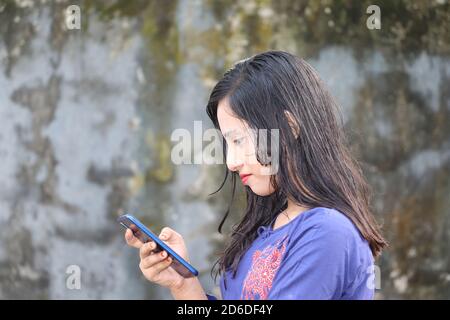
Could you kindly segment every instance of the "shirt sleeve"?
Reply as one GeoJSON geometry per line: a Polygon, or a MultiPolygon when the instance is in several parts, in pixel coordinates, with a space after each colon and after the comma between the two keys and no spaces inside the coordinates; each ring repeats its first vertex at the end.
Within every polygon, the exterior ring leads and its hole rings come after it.
{"type": "Polygon", "coordinates": [[[346,278],[348,274],[349,246],[349,238],[354,237],[354,235],[345,224],[337,223],[331,219],[322,219],[293,238],[289,249],[274,279],[273,286],[269,293],[268,299],[294,299],[299,300],[303,299],[312,300],[337,299],[341,297],[345,288],[346,278]]]}

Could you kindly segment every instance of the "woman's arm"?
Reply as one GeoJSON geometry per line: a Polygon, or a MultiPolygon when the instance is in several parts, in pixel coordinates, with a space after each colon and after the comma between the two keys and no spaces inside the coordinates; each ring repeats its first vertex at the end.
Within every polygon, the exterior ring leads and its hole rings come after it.
{"type": "Polygon", "coordinates": [[[170,288],[171,293],[175,300],[208,300],[204,290],[200,282],[197,277],[192,278],[188,278],[184,280],[179,288],[170,288]]]}

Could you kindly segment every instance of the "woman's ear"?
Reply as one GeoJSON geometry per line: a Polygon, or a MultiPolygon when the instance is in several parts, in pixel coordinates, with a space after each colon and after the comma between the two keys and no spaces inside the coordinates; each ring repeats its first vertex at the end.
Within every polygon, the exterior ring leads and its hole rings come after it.
{"type": "Polygon", "coordinates": [[[284,113],[289,125],[291,128],[292,132],[297,139],[300,133],[300,128],[298,123],[292,113],[286,110],[285,109],[284,113]]]}

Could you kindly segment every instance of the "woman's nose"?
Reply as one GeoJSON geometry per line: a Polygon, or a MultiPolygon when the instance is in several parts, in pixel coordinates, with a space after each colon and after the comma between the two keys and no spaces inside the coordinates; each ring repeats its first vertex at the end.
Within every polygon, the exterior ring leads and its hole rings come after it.
{"type": "Polygon", "coordinates": [[[228,150],[227,154],[226,161],[227,166],[230,171],[239,171],[242,166],[243,166],[243,162],[242,157],[239,157],[236,153],[229,150],[228,150]]]}

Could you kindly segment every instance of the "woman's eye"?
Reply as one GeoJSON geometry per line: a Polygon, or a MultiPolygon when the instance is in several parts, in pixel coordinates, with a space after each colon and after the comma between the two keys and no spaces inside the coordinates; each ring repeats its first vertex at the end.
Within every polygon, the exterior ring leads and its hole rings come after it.
{"type": "Polygon", "coordinates": [[[239,139],[234,139],[233,142],[235,145],[238,145],[242,143],[243,138],[237,138],[239,139]]]}

